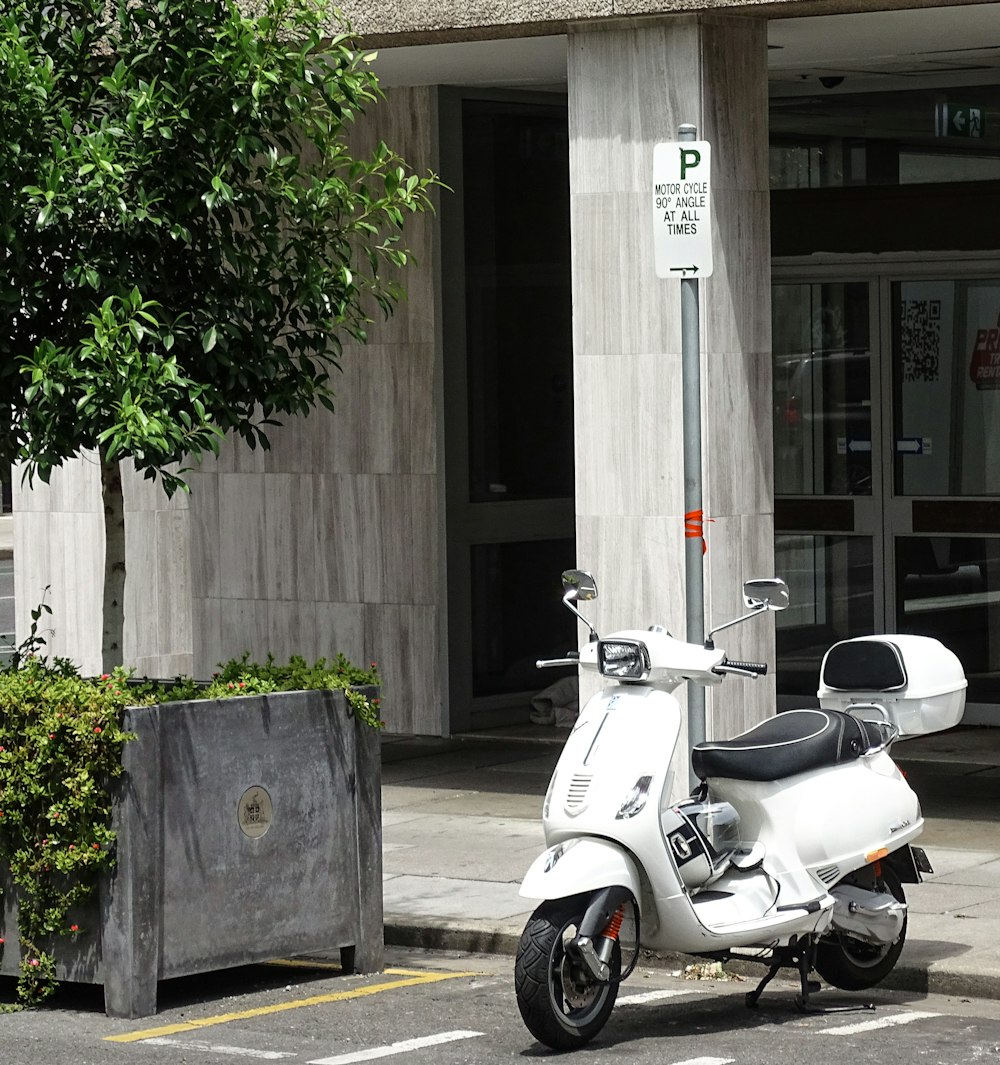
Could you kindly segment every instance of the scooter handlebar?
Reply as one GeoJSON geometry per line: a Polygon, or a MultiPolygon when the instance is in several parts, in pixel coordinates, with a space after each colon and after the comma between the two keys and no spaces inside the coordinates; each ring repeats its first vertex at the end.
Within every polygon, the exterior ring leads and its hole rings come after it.
{"type": "Polygon", "coordinates": [[[768,670],[768,665],[764,663],[745,662],[727,659],[716,668],[713,672],[722,673],[733,673],[749,676],[755,678],[766,674],[768,670]]]}
{"type": "Polygon", "coordinates": [[[579,665],[580,656],[578,651],[569,651],[565,658],[548,660],[537,660],[535,664],[538,669],[575,665],[579,665]]]}

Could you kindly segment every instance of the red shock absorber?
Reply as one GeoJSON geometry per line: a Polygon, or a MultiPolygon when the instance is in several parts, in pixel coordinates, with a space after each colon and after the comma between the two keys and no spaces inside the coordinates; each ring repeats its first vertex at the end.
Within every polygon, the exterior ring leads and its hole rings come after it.
{"type": "Polygon", "coordinates": [[[612,942],[617,941],[620,930],[624,919],[625,908],[623,904],[617,910],[601,934],[602,937],[611,940],[612,942]]]}

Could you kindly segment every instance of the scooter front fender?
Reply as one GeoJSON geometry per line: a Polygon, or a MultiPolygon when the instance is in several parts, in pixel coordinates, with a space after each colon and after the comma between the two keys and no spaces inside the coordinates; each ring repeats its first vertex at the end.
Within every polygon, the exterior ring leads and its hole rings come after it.
{"type": "Polygon", "coordinates": [[[631,892],[637,904],[641,901],[641,881],[637,864],[625,850],[612,842],[594,837],[576,837],[562,842],[549,848],[535,859],[524,878],[519,893],[523,897],[542,900],[563,898],[589,891],[615,886],[625,887],[631,892]]]}

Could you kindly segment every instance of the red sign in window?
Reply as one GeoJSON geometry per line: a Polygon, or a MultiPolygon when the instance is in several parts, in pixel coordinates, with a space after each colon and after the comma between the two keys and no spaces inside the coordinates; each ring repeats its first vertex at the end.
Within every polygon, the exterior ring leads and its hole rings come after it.
{"type": "Polygon", "coordinates": [[[998,325],[991,327],[977,329],[970,365],[970,376],[978,390],[1000,389],[1000,316],[998,316],[998,325]]]}

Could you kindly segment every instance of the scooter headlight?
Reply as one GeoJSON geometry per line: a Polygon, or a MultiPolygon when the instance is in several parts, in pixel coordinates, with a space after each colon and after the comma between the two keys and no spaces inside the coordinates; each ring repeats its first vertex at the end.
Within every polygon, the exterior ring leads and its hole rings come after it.
{"type": "Polygon", "coordinates": [[[639,641],[619,640],[612,639],[598,641],[598,664],[600,673],[606,677],[624,680],[641,680],[648,676],[650,669],[650,659],[647,647],[639,641]]]}

